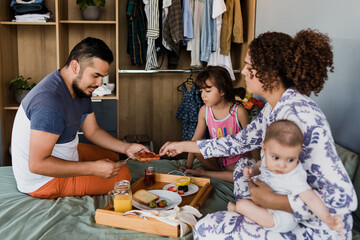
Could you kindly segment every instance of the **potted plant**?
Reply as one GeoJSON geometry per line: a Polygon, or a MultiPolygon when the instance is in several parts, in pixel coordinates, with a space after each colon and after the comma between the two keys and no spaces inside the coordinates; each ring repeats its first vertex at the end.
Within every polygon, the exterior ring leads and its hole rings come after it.
{"type": "Polygon", "coordinates": [[[22,100],[31,89],[36,86],[36,83],[29,83],[29,80],[31,80],[31,77],[29,77],[25,79],[24,76],[18,76],[10,81],[9,89],[15,89],[15,98],[18,103],[21,103],[22,100]]]}
{"type": "Polygon", "coordinates": [[[105,7],[106,3],[106,0],[77,0],[76,3],[76,4],[80,5],[80,8],[82,12],[82,16],[84,20],[99,20],[100,18],[100,7],[105,7]]]}

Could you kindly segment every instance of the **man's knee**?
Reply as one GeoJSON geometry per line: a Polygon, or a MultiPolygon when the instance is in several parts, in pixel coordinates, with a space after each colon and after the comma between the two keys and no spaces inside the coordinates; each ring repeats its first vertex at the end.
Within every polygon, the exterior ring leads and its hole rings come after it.
{"type": "Polygon", "coordinates": [[[123,166],[122,166],[118,174],[117,175],[118,180],[126,180],[131,181],[131,176],[130,169],[125,165],[123,166]]]}

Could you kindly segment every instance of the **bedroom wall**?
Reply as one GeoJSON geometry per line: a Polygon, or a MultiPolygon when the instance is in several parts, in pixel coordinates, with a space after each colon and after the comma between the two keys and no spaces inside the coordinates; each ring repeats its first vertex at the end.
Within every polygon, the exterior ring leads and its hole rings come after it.
{"type": "Polygon", "coordinates": [[[311,96],[319,105],[326,115],[331,127],[335,142],[355,152],[360,153],[360,109],[359,105],[360,101],[360,83],[359,79],[360,59],[360,16],[358,12],[360,8],[360,1],[356,0],[345,0],[341,1],[335,0],[298,0],[294,1],[282,0],[257,0],[256,15],[255,36],[267,31],[281,31],[292,35],[296,34],[299,30],[307,28],[317,29],[321,32],[328,34],[332,40],[334,59],[334,73],[330,73],[324,88],[318,97],[311,96]]]}
{"type": "MultiPolygon", "coordinates": [[[[0,167],[3,166],[2,153],[2,147],[0,147],[0,167]]],[[[0,136],[2,136],[1,133],[1,120],[0,123],[0,136]]],[[[2,146],[1,137],[0,138],[0,146],[2,146]]],[[[1,118],[1,112],[0,114],[0,120],[1,118]]]]}

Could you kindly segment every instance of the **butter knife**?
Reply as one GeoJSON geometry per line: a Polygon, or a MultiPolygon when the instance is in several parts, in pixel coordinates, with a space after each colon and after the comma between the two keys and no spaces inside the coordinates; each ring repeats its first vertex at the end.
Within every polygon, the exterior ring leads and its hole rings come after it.
{"type": "Polygon", "coordinates": [[[130,156],[126,159],[124,161],[125,164],[126,162],[137,154],[144,150],[144,148],[136,152],[130,156]]]}

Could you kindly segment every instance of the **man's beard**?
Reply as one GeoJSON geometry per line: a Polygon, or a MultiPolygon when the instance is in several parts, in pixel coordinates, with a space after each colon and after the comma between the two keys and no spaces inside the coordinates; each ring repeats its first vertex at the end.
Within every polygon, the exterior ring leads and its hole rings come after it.
{"type": "Polygon", "coordinates": [[[77,76],[77,79],[76,77],[72,83],[72,87],[76,96],[79,98],[90,98],[92,97],[92,93],[88,94],[83,91],[78,85],[78,81],[79,79],[77,76]]]}

